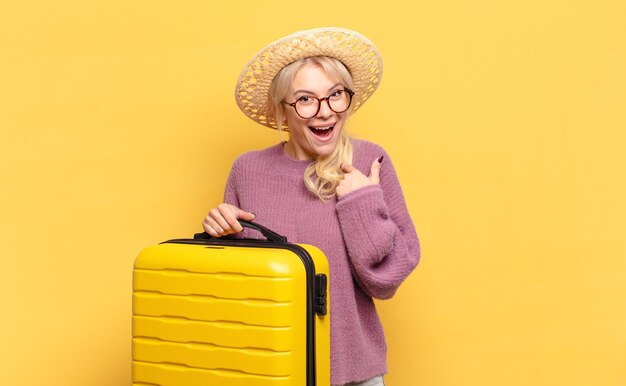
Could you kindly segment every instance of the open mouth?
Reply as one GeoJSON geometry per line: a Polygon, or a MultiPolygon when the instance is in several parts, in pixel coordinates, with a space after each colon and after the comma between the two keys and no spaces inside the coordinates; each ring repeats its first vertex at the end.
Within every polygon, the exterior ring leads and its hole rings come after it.
{"type": "Polygon", "coordinates": [[[333,130],[335,126],[333,123],[332,125],[322,126],[314,127],[316,126],[309,126],[309,128],[314,135],[320,139],[325,139],[329,138],[332,134],[333,130]]]}

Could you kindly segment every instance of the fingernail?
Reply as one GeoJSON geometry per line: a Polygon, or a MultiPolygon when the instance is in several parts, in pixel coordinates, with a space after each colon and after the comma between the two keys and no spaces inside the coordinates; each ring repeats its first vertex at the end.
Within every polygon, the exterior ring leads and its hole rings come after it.
{"type": "Polygon", "coordinates": [[[381,163],[383,162],[384,156],[382,155],[378,158],[378,162],[381,163]]]}

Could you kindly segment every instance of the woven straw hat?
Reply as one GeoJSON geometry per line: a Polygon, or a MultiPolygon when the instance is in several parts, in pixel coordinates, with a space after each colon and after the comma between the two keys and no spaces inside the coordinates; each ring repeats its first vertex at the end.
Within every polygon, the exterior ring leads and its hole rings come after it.
{"type": "Polygon", "coordinates": [[[317,56],[326,56],[334,58],[342,62],[352,75],[354,83],[353,88],[355,94],[352,101],[352,112],[360,108],[376,89],[381,81],[383,66],[381,54],[372,42],[357,32],[346,29],[329,27],[300,31],[287,36],[272,43],[261,50],[246,64],[240,75],[236,86],[235,95],[239,108],[250,118],[261,125],[276,129],[275,117],[271,116],[267,101],[270,86],[274,78],[283,67],[301,58],[317,56]]]}

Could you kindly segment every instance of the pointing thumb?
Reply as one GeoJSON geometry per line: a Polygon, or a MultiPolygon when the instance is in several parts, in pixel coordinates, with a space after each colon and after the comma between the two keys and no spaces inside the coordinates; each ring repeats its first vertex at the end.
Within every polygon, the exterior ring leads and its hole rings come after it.
{"type": "Polygon", "coordinates": [[[372,163],[370,175],[369,177],[370,181],[376,184],[379,184],[380,180],[379,175],[381,166],[384,156],[381,156],[378,158],[372,163]]]}

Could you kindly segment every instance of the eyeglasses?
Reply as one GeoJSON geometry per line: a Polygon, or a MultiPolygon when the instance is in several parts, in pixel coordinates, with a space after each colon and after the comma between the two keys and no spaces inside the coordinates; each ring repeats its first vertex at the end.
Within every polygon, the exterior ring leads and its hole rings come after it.
{"type": "Polygon", "coordinates": [[[347,88],[342,90],[336,90],[328,96],[320,99],[312,96],[301,96],[294,103],[284,102],[294,108],[298,116],[304,119],[309,119],[315,117],[318,113],[321,107],[321,102],[326,101],[331,110],[336,113],[341,113],[347,111],[351,104],[352,97],[355,93],[347,88]]]}

